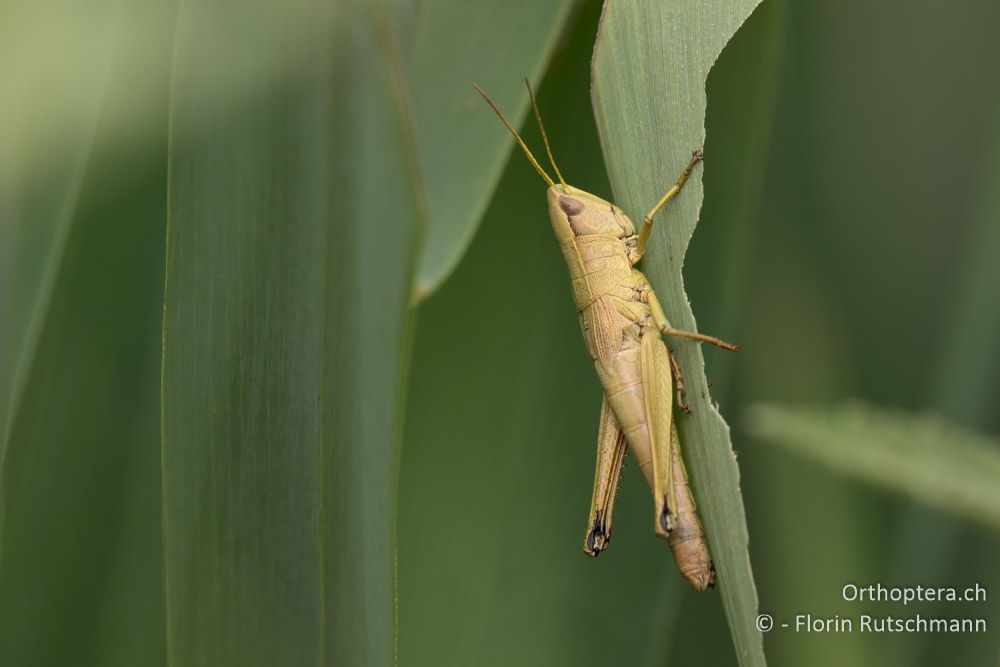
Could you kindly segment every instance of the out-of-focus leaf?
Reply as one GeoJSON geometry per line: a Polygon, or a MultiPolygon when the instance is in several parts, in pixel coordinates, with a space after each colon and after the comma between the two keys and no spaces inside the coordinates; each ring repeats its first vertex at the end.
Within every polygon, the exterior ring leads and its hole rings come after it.
{"type": "MultiPolygon", "coordinates": [[[[87,179],[39,342],[37,355],[13,429],[4,480],[6,505],[3,560],[0,570],[0,665],[162,666],[164,660],[163,607],[160,545],[158,367],[163,224],[165,213],[162,185],[167,171],[162,157],[144,164],[114,163],[115,176],[87,179]],[[39,641],[56,635],[59,641],[39,641]]],[[[106,169],[108,161],[92,162],[106,169]]]]}
{"type": "MultiPolygon", "coordinates": [[[[173,29],[168,3],[157,4],[166,21],[147,21],[149,7],[120,6],[115,14],[96,11],[90,35],[74,33],[76,14],[52,16],[52,28],[67,38],[48,55],[85,79],[69,85],[92,85],[97,107],[86,112],[66,99],[90,126],[86,140],[67,134],[34,136],[51,129],[44,117],[67,112],[40,107],[38,125],[25,126],[17,144],[33,151],[77,154],[72,177],[62,166],[48,173],[38,152],[27,155],[15,182],[4,180],[5,194],[18,204],[8,207],[4,230],[19,229],[9,249],[16,253],[14,290],[20,306],[7,310],[20,327],[30,317],[30,343],[22,339],[18,396],[9,426],[9,446],[0,484],[6,511],[0,567],[0,665],[134,667],[163,665],[165,648],[161,558],[158,389],[166,167],[167,98],[173,29]],[[125,149],[119,117],[124,106],[146,114],[144,127],[151,132],[125,149]],[[110,59],[95,71],[88,52],[75,50],[86,38],[101,42],[110,59]],[[146,66],[141,72],[134,67],[138,52],[146,66]],[[137,89],[149,93],[136,100],[137,89]]],[[[43,107],[54,101],[11,97],[12,104],[43,107]]],[[[24,114],[5,107],[0,114],[24,114]]]]}
{"type": "Polygon", "coordinates": [[[162,103],[163,39],[149,36],[172,34],[175,1],[163,0],[123,3],[116,0],[95,0],[84,4],[70,0],[17,0],[0,4],[0,101],[0,215],[0,454],[1,458],[9,428],[8,413],[17,407],[28,379],[75,212],[98,121],[114,128],[100,139],[113,150],[134,153],[163,150],[162,103]],[[124,97],[108,90],[108,74],[113,65],[119,79],[129,78],[130,94],[124,97]]]}
{"type": "Polygon", "coordinates": [[[418,221],[412,170],[413,155],[398,114],[401,75],[387,24],[377,30],[370,4],[359,0],[335,4],[305,1],[236,5],[224,2],[185,2],[179,22],[172,115],[163,369],[164,522],[169,658],[175,665],[384,665],[393,663],[395,640],[394,520],[398,433],[418,221]],[[218,106],[230,77],[250,72],[269,72],[274,82],[238,103],[218,106]]]}
{"type": "Polygon", "coordinates": [[[421,256],[415,298],[421,300],[438,287],[457,265],[481,220],[512,145],[505,129],[489,114],[482,113],[482,103],[472,84],[477,82],[506,110],[513,123],[524,117],[528,100],[523,78],[539,81],[572,3],[567,0],[544,2],[497,0],[466,2],[451,0],[394,0],[411,94],[415,133],[430,221],[421,256]]]}
{"type": "Polygon", "coordinates": [[[754,435],[763,440],[776,443],[842,473],[863,479],[875,485],[902,493],[928,505],[981,521],[1000,530],[1000,441],[965,430],[937,416],[911,414],[854,403],[838,408],[799,408],[762,404],[748,408],[748,425],[754,435]]]}
{"type": "MultiPolygon", "coordinates": [[[[595,51],[593,67],[593,100],[602,145],[617,203],[637,222],[677,178],[693,151],[705,144],[706,77],[722,49],[759,0],[665,3],[648,0],[607,2],[595,51]]],[[[710,400],[700,348],[686,340],[670,341],[679,356],[693,413],[678,422],[697,498],[718,573],[718,586],[740,665],[764,665],[761,633],[755,629],[758,601],[747,550],[748,537],[739,481],[739,473],[732,451],[728,427],[710,400]]],[[[675,327],[695,331],[695,321],[683,288],[681,271],[684,255],[694,229],[702,197],[701,174],[697,170],[680,196],[661,213],[643,266],[675,327]]]]}
{"type": "Polygon", "coordinates": [[[0,355],[0,466],[2,470],[12,423],[26,385],[52,297],[90,153],[106,88],[117,19],[116,2],[94,2],[88,12],[88,32],[64,14],[76,2],[40,3],[27,1],[4,4],[0,11],[0,99],[6,100],[0,107],[0,231],[0,355]]]}

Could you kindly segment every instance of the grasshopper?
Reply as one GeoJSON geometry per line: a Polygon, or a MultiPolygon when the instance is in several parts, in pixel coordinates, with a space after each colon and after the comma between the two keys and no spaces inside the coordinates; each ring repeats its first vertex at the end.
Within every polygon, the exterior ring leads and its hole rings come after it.
{"type": "Polygon", "coordinates": [[[509,131],[531,164],[546,183],[549,218],[568,268],[583,336],[603,389],[593,494],[582,551],[594,558],[609,545],[613,511],[626,445],[636,459],[654,498],[654,534],[667,539],[679,571],[694,589],[701,591],[714,584],[715,573],[680,451],[680,443],[674,417],[675,391],[679,410],[690,412],[683,400],[683,381],[676,358],[663,342],[662,335],[687,338],[735,351],[737,346],[710,336],[672,328],[647,278],[635,267],[646,250],[654,216],[679,193],[703,153],[695,150],[688,165],[676,182],[644,217],[639,234],[626,214],[612,203],[566,183],[556,165],[530,84],[526,81],[531,103],[550,162],[559,180],[558,184],[545,172],[511,123],[478,85],[474,86],[509,131]]]}

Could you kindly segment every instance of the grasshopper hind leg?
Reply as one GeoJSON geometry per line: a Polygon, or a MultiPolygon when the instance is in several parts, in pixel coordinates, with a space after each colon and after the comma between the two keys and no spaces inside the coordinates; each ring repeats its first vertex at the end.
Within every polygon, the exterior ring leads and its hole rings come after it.
{"type": "Polygon", "coordinates": [[[647,478],[653,495],[655,506],[655,517],[654,532],[661,537],[667,538],[677,523],[677,501],[674,487],[670,432],[672,427],[674,388],[668,352],[657,330],[650,329],[643,334],[641,342],[641,364],[643,379],[644,407],[649,443],[652,474],[647,478]]]}
{"type": "Polygon", "coordinates": [[[614,414],[609,405],[607,397],[603,398],[601,411],[594,485],[588,526],[583,545],[583,550],[587,555],[595,557],[608,546],[610,539],[611,523],[626,447],[625,436],[614,414]]]}

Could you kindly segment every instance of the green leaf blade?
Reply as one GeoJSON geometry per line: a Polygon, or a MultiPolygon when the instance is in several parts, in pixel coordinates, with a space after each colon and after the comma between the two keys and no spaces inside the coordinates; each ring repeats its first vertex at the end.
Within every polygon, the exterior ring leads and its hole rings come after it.
{"type": "Polygon", "coordinates": [[[526,77],[538,83],[570,13],[571,1],[510,3],[499,0],[472,3],[452,2],[405,2],[397,0],[395,10],[401,26],[402,53],[412,99],[414,129],[430,222],[422,249],[415,297],[419,302],[435,290],[454,270],[474,235],[512,147],[505,129],[490,114],[485,114],[472,83],[479,83],[510,115],[516,126],[527,112],[528,100],[523,81],[526,77]]]}
{"type": "Polygon", "coordinates": [[[163,457],[169,657],[174,665],[392,664],[395,650],[395,490],[401,402],[415,246],[420,225],[410,165],[411,151],[397,115],[392,81],[367,2],[350,2],[335,6],[274,3],[257,6],[230,29],[226,7],[189,2],[182,11],[175,76],[163,368],[163,457]],[[267,86],[219,89],[233,70],[267,86]]]}
{"type": "Polygon", "coordinates": [[[165,648],[161,559],[158,391],[166,162],[167,97],[173,28],[171,3],[94,3],[81,15],[71,3],[20,3],[6,5],[0,24],[13,30],[4,41],[12,70],[0,87],[18,91],[2,111],[0,178],[0,338],[0,411],[0,439],[0,496],[3,548],[0,560],[0,665],[162,666],[165,648]]]}
{"type": "MultiPolygon", "coordinates": [[[[694,150],[704,146],[705,86],[707,75],[725,44],[758,3],[753,0],[734,2],[692,2],[667,4],[642,1],[607,3],[594,55],[592,91],[595,113],[616,202],[637,222],[674,182],[694,150]]],[[[709,399],[701,349],[686,341],[671,341],[680,361],[694,414],[679,419],[679,427],[707,536],[719,576],[718,587],[740,665],[765,665],[761,633],[755,629],[758,601],[748,554],[748,533],[728,426],[709,399]]],[[[659,216],[643,266],[674,327],[696,331],[696,324],[683,287],[681,271],[686,250],[696,223],[703,194],[700,172],[696,171],[679,197],[659,216]]],[[[712,156],[705,157],[709,169],[712,156]]]]}
{"type": "Polygon", "coordinates": [[[10,102],[0,110],[0,143],[5,147],[0,156],[0,207],[5,212],[0,223],[0,311],[5,315],[0,322],[0,468],[2,472],[10,433],[31,373],[63,259],[106,96],[114,42],[118,39],[118,9],[113,2],[93,3],[92,32],[84,37],[69,20],[54,20],[52,10],[27,3],[11,3],[0,10],[0,24],[32,26],[32,31],[13,31],[4,45],[12,52],[4,60],[0,90],[10,102]],[[57,58],[43,51],[48,43],[58,43],[57,58]],[[23,67],[23,62],[33,62],[32,68],[23,67]],[[89,85],[77,85],[81,79],[89,85]]]}
{"type": "Polygon", "coordinates": [[[976,520],[995,529],[1000,529],[1000,441],[965,430],[937,416],[882,409],[856,402],[835,408],[808,408],[761,404],[748,408],[749,425],[756,438],[775,443],[841,473],[861,479],[877,486],[907,495],[929,506],[976,520]]]}

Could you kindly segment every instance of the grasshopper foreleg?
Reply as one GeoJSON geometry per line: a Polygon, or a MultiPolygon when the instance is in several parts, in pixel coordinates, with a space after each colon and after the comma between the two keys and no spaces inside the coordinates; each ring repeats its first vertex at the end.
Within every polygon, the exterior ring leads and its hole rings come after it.
{"type": "Polygon", "coordinates": [[[652,227],[654,216],[662,209],[664,205],[679,194],[696,164],[703,159],[703,151],[695,150],[692,154],[691,160],[676,182],[644,217],[636,249],[636,262],[644,254],[652,227]]]}

